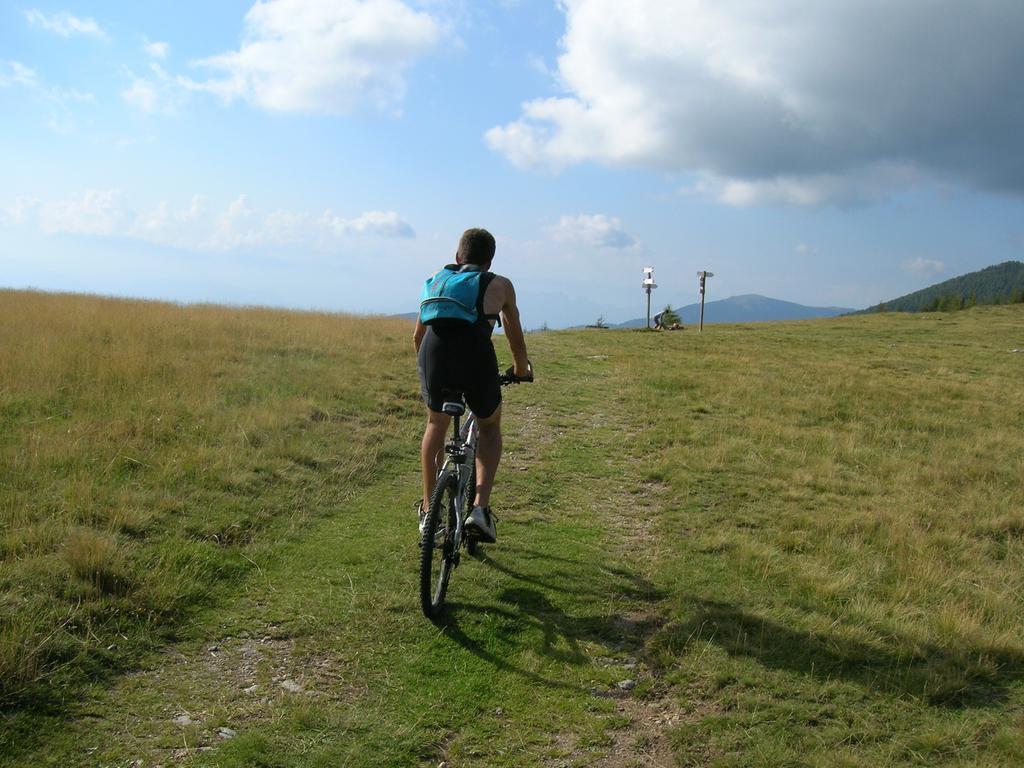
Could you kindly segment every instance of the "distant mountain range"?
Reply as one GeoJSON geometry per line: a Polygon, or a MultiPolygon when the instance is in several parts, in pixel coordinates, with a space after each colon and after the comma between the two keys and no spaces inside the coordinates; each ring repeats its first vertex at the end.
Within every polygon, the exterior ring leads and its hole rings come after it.
{"type": "Polygon", "coordinates": [[[863,310],[859,313],[890,311],[914,312],[956,309],[975,304],[1007,303],[1024,301],[1024,263],[1017,261],[1009,261],[951,279],[863,310]]]}
{"type": "MultiPolygon", "coordinates": [[[[853,312],[853,309],[836,307],[812,307],[753,294],[747,294],[705,303],[705,324],[754,322],[792,320],[826,317],[833,317],[853,312]]],[[[685,326],[699,324],[700,305],[696,303],[675,309],[685,326]]],[[[637,318],[610,327],[628,328],[633,327],[645,327],[647,318],[637,318]]],[[[652,317],[665,306],[659,303],[656,309],[652,304],[652,317]]]]}

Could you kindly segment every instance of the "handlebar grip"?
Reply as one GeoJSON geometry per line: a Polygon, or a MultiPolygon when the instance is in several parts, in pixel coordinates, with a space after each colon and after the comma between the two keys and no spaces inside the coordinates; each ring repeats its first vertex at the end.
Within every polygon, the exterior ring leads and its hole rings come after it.
{"type": "Polygon", "coordinates": [[[507,384],[532,383],[534,380],[532,368],[529,377],[518,377],[514,375],[514,367],[509,367],[504,374],[499,375],[499,382],[507,384]]]}

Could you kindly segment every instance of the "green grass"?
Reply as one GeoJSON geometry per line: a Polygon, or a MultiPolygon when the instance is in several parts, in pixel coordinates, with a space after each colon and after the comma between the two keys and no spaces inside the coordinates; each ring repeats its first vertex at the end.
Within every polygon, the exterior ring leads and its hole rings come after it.
{"type": "Polygon", "coordinates": [[[495,495],[500,542],[455,571],[446,618],[434,626],[418,614],[414,517],[420,413],[408,325],[397,322],[294,313],[197,308],[0,292],[5,357],[0,363],[0,524],[0,666],[4,696],[0,764],[261,766],[528,765],[1011,765],[1024,760],[1024,353],[1024,308],[1011,306],[915,316],[883,315],[664,334],[628,331],[538,333],[528,339],[539,382],[506,393],[506,449],[495,495]]]}

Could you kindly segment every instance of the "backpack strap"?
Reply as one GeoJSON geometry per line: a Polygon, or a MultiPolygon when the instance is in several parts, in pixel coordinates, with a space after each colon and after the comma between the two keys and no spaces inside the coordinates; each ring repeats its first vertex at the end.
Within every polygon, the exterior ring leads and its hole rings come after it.
{"type": "Polygon", "coordinates": [[[486,291],[490,284],[496,276],[494,273],[485,270],[481,265],[469,264],[462,264],[459,271],[467,272],[472,271],[481,272],[477,302],[477,314],[481,322],[485,323],[491,320],[495,320],[499,328],[502,326],[500,314],[486,314],[484,310],[484,298],[486,291]]]}

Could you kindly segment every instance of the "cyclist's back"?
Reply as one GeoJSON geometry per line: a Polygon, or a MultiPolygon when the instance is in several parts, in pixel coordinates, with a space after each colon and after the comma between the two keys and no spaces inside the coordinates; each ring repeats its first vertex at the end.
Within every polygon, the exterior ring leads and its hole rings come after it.
{"type": "Polygon", "coordinates": [[[423,398],[429,409],[440,412],[445,400],[456,400],[464,394],[469,408],[480,417],[487,417],[494,413],[501,401],[500,388],[497,381],[498,363],[491,338],[494,322],[500,317],[497,311],[487,314],[486,299],[489,293],[493,305],[496,296],[489,289],[498,276],[476,265],[451,264],[447,266],[429,280],[425,292],[430,290],[431,282],[444,282],[450,274],[459,275],[468,272],[478,272],[478,293],[475,307],[477,320],[469,321],[453,318],[437,318],[426,327],[417,354],[423,398]]]}

